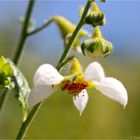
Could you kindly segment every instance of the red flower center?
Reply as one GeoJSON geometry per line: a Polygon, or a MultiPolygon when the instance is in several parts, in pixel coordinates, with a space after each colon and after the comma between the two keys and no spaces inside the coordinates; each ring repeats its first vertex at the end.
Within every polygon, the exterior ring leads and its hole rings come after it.
{"type": "Polygon", "coordinates": [[[81,91],[82,90],[86,88],[88,84],[86,81],[82,82],[78,81],[79,82],[64,81],[62,85],[62,89],[67,90],[69,94],[78,95],[81,91]]]}

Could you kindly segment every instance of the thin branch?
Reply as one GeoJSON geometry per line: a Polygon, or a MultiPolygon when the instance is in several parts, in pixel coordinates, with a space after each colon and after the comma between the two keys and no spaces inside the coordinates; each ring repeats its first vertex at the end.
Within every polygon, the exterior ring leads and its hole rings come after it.
{"type": "Polygon", "coordinates": [[[33,35],[39,32],[45,28],[51,23],[53,22],[53,18],[51,18],[47,20],[43,25],[31,32],[27,33],[27,36],[33,35]]]}
{"type": "Polygon", "coordinates": [[[27,37],[27,33],[29,22],[33,7],[35,0],[30,0],[26,14],[25,18],[25,22],[24,22],[21,34],[17,48],[13,59],[13,62],[17,65],[19,61],[19,59],[23,50],[25,42],[27,37]]]}

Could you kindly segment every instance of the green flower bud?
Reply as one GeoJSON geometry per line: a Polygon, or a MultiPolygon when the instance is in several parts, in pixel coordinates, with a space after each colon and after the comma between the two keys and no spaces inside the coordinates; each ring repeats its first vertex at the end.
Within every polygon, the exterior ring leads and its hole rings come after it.
{"type": "MultiPolygon", "coordinates": [[[[69,33],[73,33],[76,27],[76,26],[65,18],[61,16],[55,16],[54,15],[53,20],[57,25],[59,27],[62,38],[64,38],[65,40],[65,38],[69,33]]],[[[88,32],[87,32],[84,30],[80,30],[80,31],[78,35],[80,37],[84,37],[89,35],[88,32]]]]}
{"type": "Polygon", "coordinates": [[[102,56],[104,56],[104,57],[109,55],[112,51],[112,43],[106,40],[101,36],[101,32],[100,32],[99,28],[96,27],[95,30],[94,34],[92,38],[85,41],[81,44],[81,48],[84,55],[89,55],[90,57],[94,57],[94,58],[102,56]]]}
{"type": "MultiPolygon", "coordinates": [[[[68,43],[72,35],[72,34],[74,31],[76,27],[75,25],[63,17],[61,16],[55,16],[52,18],[55,23],[56,23],[59,28],[61,35],[64,40],[64,45],[65,47],[68,43]]],[[[78,35],[73,44],[72,48],[77,51],[77,46],[81,45],[80,44],[80,38],[82,37],[89,36],[89,33],[86,31],[82,29],[81,29],[78,34],[78,35]]]]}
{"type": "Polygon", "coordinates": [[[6,59],[2,56],[0,56],[0,86],[2,87],[6,87],[10,84],[11,78],[13,75],[13,70],[11,64],[10,66],[10,62],[6,61],[6,59]]]}
{"type": "Polygon", "coordinates": [[[98,25],[102,26],[106,24],[106,21],[104,13],[101,11],[99,9],[96,3],[94,1],[93,6],[93,11],[90,12],[85,19],[85,22],[88,24],[92,25],[93,27],[100,26],[98,25]]]}

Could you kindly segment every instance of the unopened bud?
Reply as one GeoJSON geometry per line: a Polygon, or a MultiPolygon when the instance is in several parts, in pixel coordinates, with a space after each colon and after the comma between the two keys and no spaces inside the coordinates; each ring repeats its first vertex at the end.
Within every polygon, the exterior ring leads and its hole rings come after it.
{"type": "Polygon", "coordinates": [[[98,26],[102,26],[106,24],[106,21],[104,13],[101,11],[99,9],[96,3],[94,1],[93,6],[93,11],[90,12],[85,19],[85,22],[88,24],[92,25],[94,27],[98,26]]]}
{"type": "Polygon", "coordinates": [[[112,43],[104,39],[101,35],[99,28],[97,28],[96,26],[95,31],[92,38],[87,40],[82,43],[81,48],[84,55],[89,55],[91,57],[95,57],[93,58],[97,57],[104,56],[104,57],[108,55],[112,52],[112,43]]]}
{"type": "MultiPolygon", "coordinates": [[[[65,38],[69,33],[73,33],[76,27],[76,26],[65,18],[61,16],[54,16],[53,19],[54,21],[57,25],[59,27],[62,38],[64,38],[65,40],[65,38]]],[[[79,34],[79,38],[80,37],[88,36],[89,35],[88,32],[87,32],[84,30],[80,30],[79,34]]]]}

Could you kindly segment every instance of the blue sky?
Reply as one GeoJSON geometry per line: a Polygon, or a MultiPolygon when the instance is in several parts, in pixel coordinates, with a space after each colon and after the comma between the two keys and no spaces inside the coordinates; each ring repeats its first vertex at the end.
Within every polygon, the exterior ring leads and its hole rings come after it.
{"type": "MultiPolygon", "coordinates": [[[[135,57],[139,56],[140,46],[139,48],[140,40],[140,27],[139,29],[140,21],[140,1],[120,0],[110,0],[109,2],[103,3],[98,2],[100,8],[105,12],[106,16],[107,22],[106,26],[102,27],[101,28],[104,37],[112,42],[114,46],[114,53],[118,53],[127,55],[131,55],[135,57]]],[[[44,1],[36,1],[32,16],[37,20],[37,26],[41,26],[44,20],[54,15],[61,15],[65,17],[71,21],[76,24],[79,20],[78,13],[78,8],[83,5],[85,5],[86,1],[78,0],[48,0],[44,1]]],[[[28,40],[27,45],[32,46],[27,50],[35,52],[33,53],[40,53],[37,55],[49,55],[51,58],[51,55],[56,49],[57,55],[62,52],[63,47],[63,43],[60,37],[58,28],[53,24],[42,32],[35,35],[28,40]],[[49,48],[49,52],[44,52],[49,48]]],[[[16,45],[19,36],[20,30],[20,25],[18,22],[18,18],[24,14],[27,6],[27,1],[0,1],[0,31],[7,30],[15,33],[12,38],[16,45]]],[[[92,27],[86,26],[85,28],[90,31],[92,31],[92,27]]]]}

